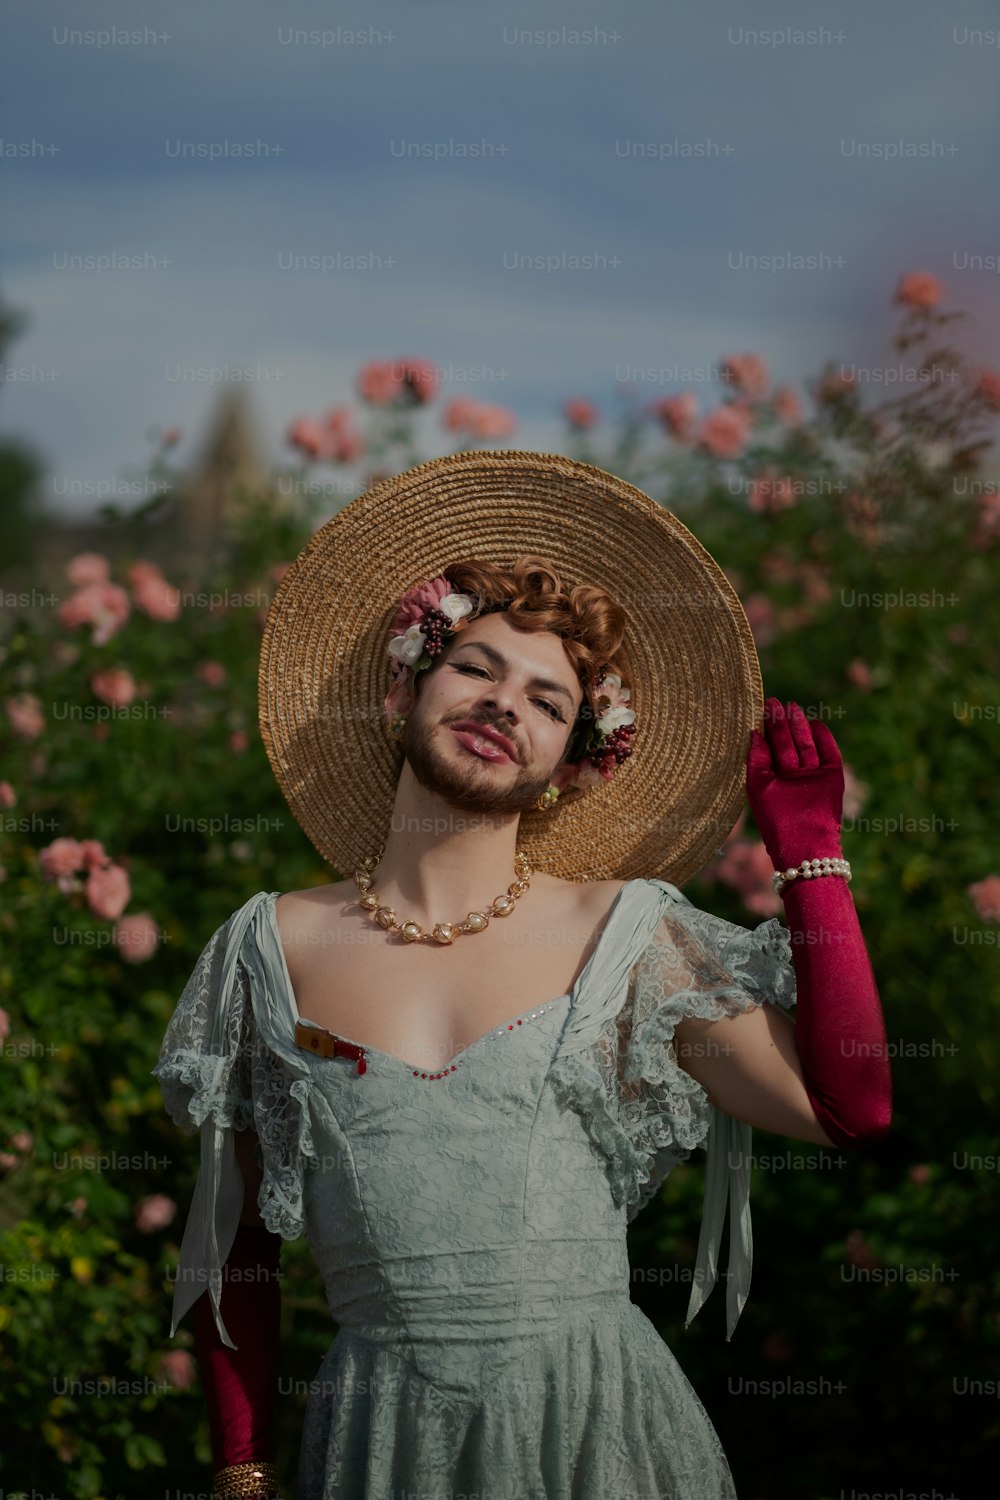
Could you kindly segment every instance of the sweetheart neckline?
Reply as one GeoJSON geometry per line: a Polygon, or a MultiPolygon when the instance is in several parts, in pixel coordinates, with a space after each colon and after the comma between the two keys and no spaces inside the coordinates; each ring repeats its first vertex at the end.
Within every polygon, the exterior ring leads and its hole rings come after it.
{"type": "MultiPolygon", "coordinates": [[[[609,908],[591,954],[570,990],[552,999],[540,1002],[516,1015],[508,1017],[497,1027],[492,1027],[440,1064],[442,1070],[447,1069],[494,1036],[499,1036],[525,1019],[529,1014],[568,999],[573,1003],[593,965],[620,906],[625,891],[633,882],[628,880],[623,882],[609,908]]],[[[293,1025],[298,1022],[314,1027],[397,1066],[405,1068],[411,1075],[425,1073],[429,1070],[385,1051],[371,1044],[358,1041],[340,1032],[331,1032],[300,1013],[275,916],[276,899],[283,892],[268,892],[266,906],[267,918],[280,962],[283,980],[293,1015],[293,1025]]],[[[296,1043],[296,1047],[307,1056],[316,1056],[296,1043]]]]}

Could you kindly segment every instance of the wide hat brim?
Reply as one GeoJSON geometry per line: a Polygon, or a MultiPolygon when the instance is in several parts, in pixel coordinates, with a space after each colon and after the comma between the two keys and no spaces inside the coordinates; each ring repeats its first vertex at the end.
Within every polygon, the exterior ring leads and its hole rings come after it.
{"type": "Polygon", "coordinates": [[[269,761],[291,811],[321,856],[341,875],[349,875],[386,841],[403,754],[390,735],[383,703],[392,681],[387,644],[397,602],[410,587],[441,574],[449,563],[475,556],[507,567],[527,552],[549,558],[566,586],[598,583],[618,598],[629,618],[619,659],[637,721],[632,753],[611,778],[553,806],[521,813],[517,842],[534,867],[573,881],[656,876],[681,886],[708,862],[732,829],[745,801],[745,770],[750,730],[763,724],[763,690],[755,643],[739,598],[717,562],[672,512],[632,485],[593,465],[546,453],[488,450],[443,456],[377,483],[318,529],[282,578],[264,624],[259,667],[259,724],[269,761]]]}

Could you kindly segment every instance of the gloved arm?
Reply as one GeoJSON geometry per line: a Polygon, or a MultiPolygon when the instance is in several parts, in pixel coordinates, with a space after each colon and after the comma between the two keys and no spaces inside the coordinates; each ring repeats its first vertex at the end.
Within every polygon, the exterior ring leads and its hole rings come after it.
{"type": "MultiPolygon", "coordinates": [[[[221,1314],[236,1349],[229,1348],[220,1339],[207,1291],[192,1306],[192,1327],[208,1412],[215,1470],[251,1460],[273,1461],[273,1428],[275,1415],[281,1304],[279,1275],[281,1238],[260,1223],[240,1223],[223,1271],[221,1314]]],[[[246,1180],[246,1201],[255,1202],[254,1178],[257,1170],[249,1154],[253,1133],[242,1132],[237,1135],[237,1151],[246,1180]]]]}
{"type": "MultiPolygon", "coordinates": [[[[795,1041],[808,1097],[824,1131],[838,1146],[859,1146],[883,1137],[891,1127],[892,1093],[884,1020],[872,969],[848,883],[841,875],[826,875],[811,879],[795,878],[783,890],[797,989],[795,1041]]],[[[785,870],[808,858],[843,857],[840,834],[844,787],[842,758],[831,731],[819,721],[810,721],[796,703],[783,707],[776,698],[767,699],[765,715],[767,738],[752,730],[747,766],[748,799],[775,870],[785,870]]]]}

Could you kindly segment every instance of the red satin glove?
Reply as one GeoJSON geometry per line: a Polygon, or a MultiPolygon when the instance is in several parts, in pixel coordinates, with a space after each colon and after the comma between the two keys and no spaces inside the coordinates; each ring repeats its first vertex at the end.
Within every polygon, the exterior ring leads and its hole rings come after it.
{"type": "MultiPolygon", "coordinates": [[[[885,1026],[872,968],[846,878],[831,875],[808,879],[796,878],[782,890],[789,930],[797,992],[795,1039],[807,1094],[824,1132],[839,1146],[865,1145],[886,1135],[892,1120],[892,1091],[885,1026]]],[[[844,783],[841,754],[828,726],[808,719],[797,704],[765,700],[765,737],[753,729],[747,762],[747,797],[769,856],[778,871],[797,865],[806,858],[843,857],[840,838],[844,783]]]]}
{"type": "Polygon", "coordinates": [[[220,1311],[236,1350],[224,1345],[217,1329],[207,1291],[192,1306],[192,1326],[208,1412],[215,1469],[252,1460],[273,1461],[272,1451],[279,1351],[280,1305],[279,1271],[281,1238],[263,1226],[240,1224],[224,1268],[220,1311]]]}

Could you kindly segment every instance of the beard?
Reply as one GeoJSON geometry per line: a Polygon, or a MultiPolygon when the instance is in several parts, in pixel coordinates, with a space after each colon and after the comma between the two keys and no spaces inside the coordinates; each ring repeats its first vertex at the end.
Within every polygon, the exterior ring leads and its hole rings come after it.
{"type": "Polygon", "coordinates": [[[448,759],[433,742],[434,731],[440,726],[426,723],[418,707],[407,718],[403,743],[404,754],[418,783],[451,806],[462,811],[490,814],[517,814],[529,811],[549,784],[555,767],[543,773],[530,770],[518,764],[515,778],[502,780],[493,763],[464,752],[458,760],[448,759]]]}

